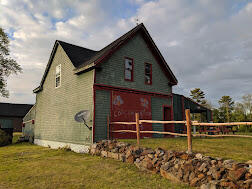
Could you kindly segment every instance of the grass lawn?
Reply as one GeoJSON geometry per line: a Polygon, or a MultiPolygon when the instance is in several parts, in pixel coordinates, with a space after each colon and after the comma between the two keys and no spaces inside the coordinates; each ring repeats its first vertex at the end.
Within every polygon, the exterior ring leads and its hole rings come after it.
{"type": "MultiPolygon", "coordinates": [[[[252,159],[252,138],[224,137],[226,138],[192,138],[192,144],[193,152],[199,152],[205,155],[215,157],[221,157],[225,159],[231,159],[236,160],[241,162],[245,162],[252,159]]],[[[142,146],[154,148],[160,147],[167,150],[186,151],[187,149],[187,140],[184,136],[183,138],[166,138],[144,139],[140,139],[140,145],[142,146]]],[[[136,144],[136,139],[128,139],[126,140],[121,140],[131,143],[136,144]]]]}
{"type": "MultiPolygon", "coordinates": [[[[160,176],[139,171],[134,165],[129,164],[110,159],[106,159],[99,157],[86,154],[78,154],[73,152],[61,150],[55,150],[25,143],[21,143],[4,147],[0,147],[0,188],[62,188],[189,188],[188,186],[175,184],[168,181],[160,176]]],[[[14,141],[16,141],[18,136],[16,133],[14,136],[14,141]]]]}

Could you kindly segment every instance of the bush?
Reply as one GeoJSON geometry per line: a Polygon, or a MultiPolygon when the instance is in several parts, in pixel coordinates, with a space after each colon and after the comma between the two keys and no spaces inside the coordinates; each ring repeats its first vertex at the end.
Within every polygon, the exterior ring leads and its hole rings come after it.
{"type": "Polygon", "coordinates": [[[238,131],[241,132],[252,132],[252,127],[248,127],[247,125],[241,125],[240,127],[239,125],[238,131]]]}
{"type": "Polygon", "coordinates": [[[0,146],[4,146],[8,145],[12,143],[12,138],[9,134],[4,131],[0,129],[0,146]]]}

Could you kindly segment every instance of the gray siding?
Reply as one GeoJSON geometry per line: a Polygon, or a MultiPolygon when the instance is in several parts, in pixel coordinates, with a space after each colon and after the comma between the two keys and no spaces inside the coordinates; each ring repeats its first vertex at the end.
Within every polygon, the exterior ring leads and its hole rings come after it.
{"type": "Polygon", "coordinates": [[[96,73],[96,83],[109,85],[122,87],[139,90],[150,92],[157,92],[161,93],[170,94],[171,92],[171,87],[167,85],[169,81],[160,66],[151,52],[141,34],[138,34],[130,40],[123,46],[118,50],[106,61],[101,64],[102,70],[96,73]],[[125,57],[134,58],[134,77],[133,75],[134,80],[133,82],[129,81],[125,81],[124,76],[124,63],[125,57]],[[145,85],[145,70],[144,66],[146,62],[152,64],[152,85],[145,85]]]}
{"type": "Polygon", "coordinates": [[[95,134],[94,141],[98,141],[103,139],[107,139],[107,116],[110,115],[110,91],[100,90],[96,90],[95,94],[96,98],[95,107],[95,134]]]}
{"type": "MultiPolygon", "coordinates": [[[[167,105],[170,106],[171,104],[171,98],[167,99],[167,98],[156,97],[152,97],[151,99],[152,113],[152,120],[163,120],[163,105],[167,105]]],[[[154,131],[164,131],[164,129],[163,124],[152,124],[153,130],[154,131]]],[[[153,134],[153,137],[158,137],[156,138],[163,137],[163,135],[157,134],[153,134]]]]}

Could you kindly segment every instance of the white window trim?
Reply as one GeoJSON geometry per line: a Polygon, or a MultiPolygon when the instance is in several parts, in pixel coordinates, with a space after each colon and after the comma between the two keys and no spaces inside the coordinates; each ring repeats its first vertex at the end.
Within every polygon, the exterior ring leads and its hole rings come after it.
{"type": "Polygon", "coordinates": [[[55,88],[59,88],[61,85],[61,64],[60,64],[56,66],[55,71],[55,88]],[[59,86],[56,86],[56,78],[57,78],[56,74],[56,70],[58,66],[60,67],[60,71],[59,78],[60,76],[59,86]]]}

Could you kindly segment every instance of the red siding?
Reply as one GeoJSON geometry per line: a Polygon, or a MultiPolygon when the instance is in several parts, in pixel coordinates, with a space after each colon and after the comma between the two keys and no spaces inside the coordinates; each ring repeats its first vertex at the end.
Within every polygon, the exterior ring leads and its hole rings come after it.
{"type": "MultiPolygon", "coordinates": [[[[140,119],[152,119],[151,106],[151,96],[139,94],[129,93],[128,92],[112,91],[111,116],[111,121],[119,121],[134,122],[135,120],[135,113],[139,112],[140,116],[140,119]]],[[[134,133],[114,133],[112,138],[136,138],[136,134],[134,133]]],[[[113,125],[113,130],[134,130],[136,129],[135,125],[113,125]]],[[[140,126],[141,131],[142,130],[146,130],[151,131],[152,129],[152,124],[144,124],[140,126]]],[[[152,134],[141,134],[141,137],[152,137],[152,134]]]]}

